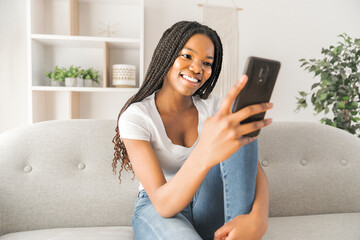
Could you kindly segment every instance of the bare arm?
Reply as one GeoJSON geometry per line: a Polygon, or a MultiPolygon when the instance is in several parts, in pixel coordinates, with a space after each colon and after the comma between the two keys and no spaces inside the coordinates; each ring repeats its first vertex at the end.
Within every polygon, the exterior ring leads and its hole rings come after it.
{"type": "Polygon", "coordinates": [[[205,158],[203,156],[199,156],[195,150],[192,153],[172,179],[168,183],[166,180],[153,150],[149,142],[146,141],[123,139],[131,160],[133,169],[150,198],[155,208],[162,217],[171,217],[175,215],[183,209],[190,202],[210,168],[197,160],[205,158]]]}
{"type": "Polygon", "coordinates": [[[205,121],[201,137],[196,147],[173,178],[167,183],[161,168],[161,167],[149,142],[146,141],[123,139],[125,145],[133,168],[136,175],[144,187],[158,213],[164,217],[172,217],[186,207],[190,202],[207,173],[215,165],[229,157],[242,146],[254,140],[254,139],[242,137],[244,135],[270,124],[265,121],[261,121],[240,125],[238,123],[250,116],[268,110],[271,106],[263,104],[258,104],[247,107],[235,113],[231,113],[231,106],[234,100],[237,95],[245,85],[247,78],[243,76],[243,81],[235,85],[229,92],[222,104],[217,114],[209,118],[205,121]]]}

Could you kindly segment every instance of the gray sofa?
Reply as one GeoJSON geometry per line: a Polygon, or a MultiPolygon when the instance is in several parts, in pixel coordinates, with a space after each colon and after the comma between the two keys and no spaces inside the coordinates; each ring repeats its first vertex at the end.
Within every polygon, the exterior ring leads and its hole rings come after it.
{"type": "MultiPolygon", "coordinates": [[[[133,239],[131,224],[131,216],[138,186],[137,180],[131,181],[132,174],[123,174],[123,182],[119,184],[118,178],[112,174],[113,138],[115,125],[115,120],[74,120],[62,121],[58,120],[39,123],[22,127],[8,131],[0,135],[0,240],[84,239],[91,240],[133,239]]],[[[295,239],[317,240],[321,239],[334,240],[344,239],[351,240],[360,240],[360,140],[354,136],[335,128],[315,123],[289,122],[274,122],[272,125],[262,130],[259,139],[259,158],[269,179],[270,187],[270,211],[269,228],[263,239],[270,240],[295,239]]]]}

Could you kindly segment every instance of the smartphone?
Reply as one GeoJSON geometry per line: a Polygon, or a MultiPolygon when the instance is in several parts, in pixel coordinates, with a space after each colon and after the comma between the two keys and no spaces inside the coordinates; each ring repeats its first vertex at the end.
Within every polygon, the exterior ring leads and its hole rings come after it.
{"type": "MultiPolygon", "coordinates": [[[[248,58],[244,73],[248,76],[248,80],[245,86],[236,98],[233,104],[232,108],[232,112],[236,112],[241,109],[247,106],[260,103],[269,102],[281,65],[279,61],[268,59],[261,58],[252,56],[248,58]]],[[[252,116],[240,122],[240,124],[243,124],[264,119],[266,111],[252,116]]],[[[260,129],[243,136],[254,137],[258,135],[260,131],[260,129]]]]}

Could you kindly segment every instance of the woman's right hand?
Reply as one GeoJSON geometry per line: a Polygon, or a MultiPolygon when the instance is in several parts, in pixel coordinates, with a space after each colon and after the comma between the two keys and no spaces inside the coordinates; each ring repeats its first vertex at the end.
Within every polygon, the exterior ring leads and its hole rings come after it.
{"type": "Polygon", "coordinates": [[[244,87],[248,79],[246,75],[242,75],[234,86],[230,90],[224,99],[217,113],[213,116],[206,119],[199,142],[196,148],[197,151],[200,151],[200,156],[206,156],[205,160],[208,167],[212,167],[228,158],[241,147],[255,140],[257,138],[245,137],[243,136],[271,124],[271,118],[244,124],[238,124],[242,121],[253,115],[266,111],[272,108],[273,104],[271,103],[264,103],[247,106],[234,113],[231,110],[233,102],[239,93],[244,87]]]}

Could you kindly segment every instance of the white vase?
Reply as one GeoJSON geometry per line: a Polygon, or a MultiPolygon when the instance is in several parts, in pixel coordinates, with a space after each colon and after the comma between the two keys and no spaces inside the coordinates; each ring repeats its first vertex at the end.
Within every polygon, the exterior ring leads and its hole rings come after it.
{"type": "Polygon", "coordinates": [[[68,87],[75,87],[76,85],[76,79],[74,78],[65,78],[65,86],[68,87]]]}
{"type": "Polygon", "coordinates": [[[84,85],[84,80],[83,79],[78,77],[79,78],[76,78],[77,85],[75,86],[79,87],[83,87],[84,85]]]}
{"type": "Polygon", "coordinates": [[[120,64],[114,64],[113,67],[112,82],[115,87],[135,87],[136,85],[136,66],[132,65],[120,64]]]}
{"type": "Polygon", "coordinates": [[[84,79],[84,87],[93,87],[93,80],[89,79],[84,79]]]}
{"type": "Polygon", "coordinates": [[[51,79],[51,86],[61,86],[61,82],[60,81],[56,81],[53,79],[51,79]]]}

